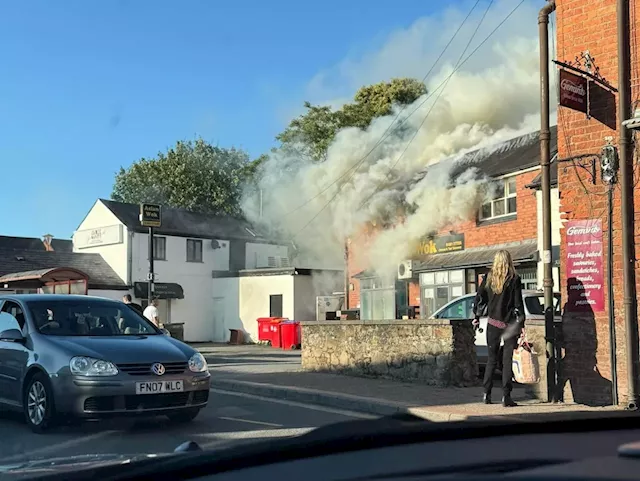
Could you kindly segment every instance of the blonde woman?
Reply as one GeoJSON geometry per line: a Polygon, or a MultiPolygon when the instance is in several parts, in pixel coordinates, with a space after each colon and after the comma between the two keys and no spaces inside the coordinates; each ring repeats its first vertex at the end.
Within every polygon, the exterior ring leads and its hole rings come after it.
{"type": "Polygon", "coordinates": [[[484,278],[477,292],[474,304],[474,325],[478,324],[482,309],[486,308],[488,359],[483,382],[484,390],[483,402],[491,405],[491,393],[493,385],[493,378],[498,360],[500,349],[501,340],[504,340],[502,367],[502,384],[503,394],[502,403],[504,407],[513,407],[518,405],[511,399],[512,383],[512,357],[523,328],[525,319],[521,279],[516,273],[510,253],[505,250],[500,250],[495,256],[491,270],[484,278]]]}

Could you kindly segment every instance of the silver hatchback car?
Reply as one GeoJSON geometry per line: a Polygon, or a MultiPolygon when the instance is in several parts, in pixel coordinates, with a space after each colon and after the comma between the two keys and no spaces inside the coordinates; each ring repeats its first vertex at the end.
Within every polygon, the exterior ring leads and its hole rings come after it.
{"type": "Polygon", "coordinates": [[[28,294],[0,296],[0,406],[23,411],[27,422],[33,431],[41,433],[62,417],[97,418],[133,415],[166,415],[174,422],[192,421],[209,400],[210,375],[206,361],[200,353],[186,344],[168,336],[142,316],[122,302],[88,296],[28,294]]]}

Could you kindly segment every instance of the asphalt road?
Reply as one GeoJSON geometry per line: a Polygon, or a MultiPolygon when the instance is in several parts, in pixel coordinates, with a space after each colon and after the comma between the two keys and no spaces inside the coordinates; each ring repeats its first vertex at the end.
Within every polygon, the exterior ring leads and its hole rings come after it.
{"type": "Polygon", "coordinates": [[[281,400],[274,400],[251,395],[232,393],[213,389],[211,393],[209,404],[192,423],[181,425],[171,424],[166,418],[160,417],[147,420],[117,420],[63,425],[44,435],[33,434],[17,414],[0,411],[0,463],[27,459],[31,460],[87,454],[134,454],[170,452],[185,441],[195,441],[205,448],[213,449],[260,439],[299,435],[320,426],[332,423],[371,417],[363,414],[281,400]]]}

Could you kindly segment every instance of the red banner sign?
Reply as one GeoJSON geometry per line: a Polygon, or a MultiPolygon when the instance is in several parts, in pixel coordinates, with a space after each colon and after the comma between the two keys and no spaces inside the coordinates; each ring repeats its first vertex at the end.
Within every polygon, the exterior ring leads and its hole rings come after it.
{"type": "Polygon", "coordinates": [[[576,312],[600,312],[604,310],[605,299],[604,291],[603,254],[603,237],[601,220],[581,220],[579,221],[569,221],[566,225],[566,258],[567,280],[567,297],[566,310],[576,312]]]}
{"type": "Polygon", "coordinates": [[[587,114],[588,112],[588,79],[571,73],[564,69],[560,68],[559,73],[559,105],[587,114]]]}

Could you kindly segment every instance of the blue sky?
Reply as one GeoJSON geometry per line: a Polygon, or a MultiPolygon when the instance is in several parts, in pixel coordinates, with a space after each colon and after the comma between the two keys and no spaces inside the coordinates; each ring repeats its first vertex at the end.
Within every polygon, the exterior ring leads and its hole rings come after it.
{"type": "MultiPolygon", "coordinates": [[[[64,2],[16,0],[0,4],[0,42],[3,46],[1,89],[0,146],[4,196],[1,235],[39,236],[49,231],[57,237],[69,237],[97,197],[109,197],[115,171],[144,156],[150,157],[179,140],[200,136],[219,145],[243,147],[254,157],[274,146],[274,138],[305,100],[328,101],[349,97],[359,85],[417,71],[425,73],[429,66],[419,64],[429,49],[427,40],[439,23],[430,23],[426,34],[420,19],[436,13],[442,2],[415,0],[363,0],[307,2],[288,0],[222,2],[215,0],[116,0],[97,2],[70,0],[64,2]],[[396,42],[395,49],[416,54],[401,59],[386,47],[396,42]]],[[[461,15],[451,11],[452,19],[461,15]]]]}

